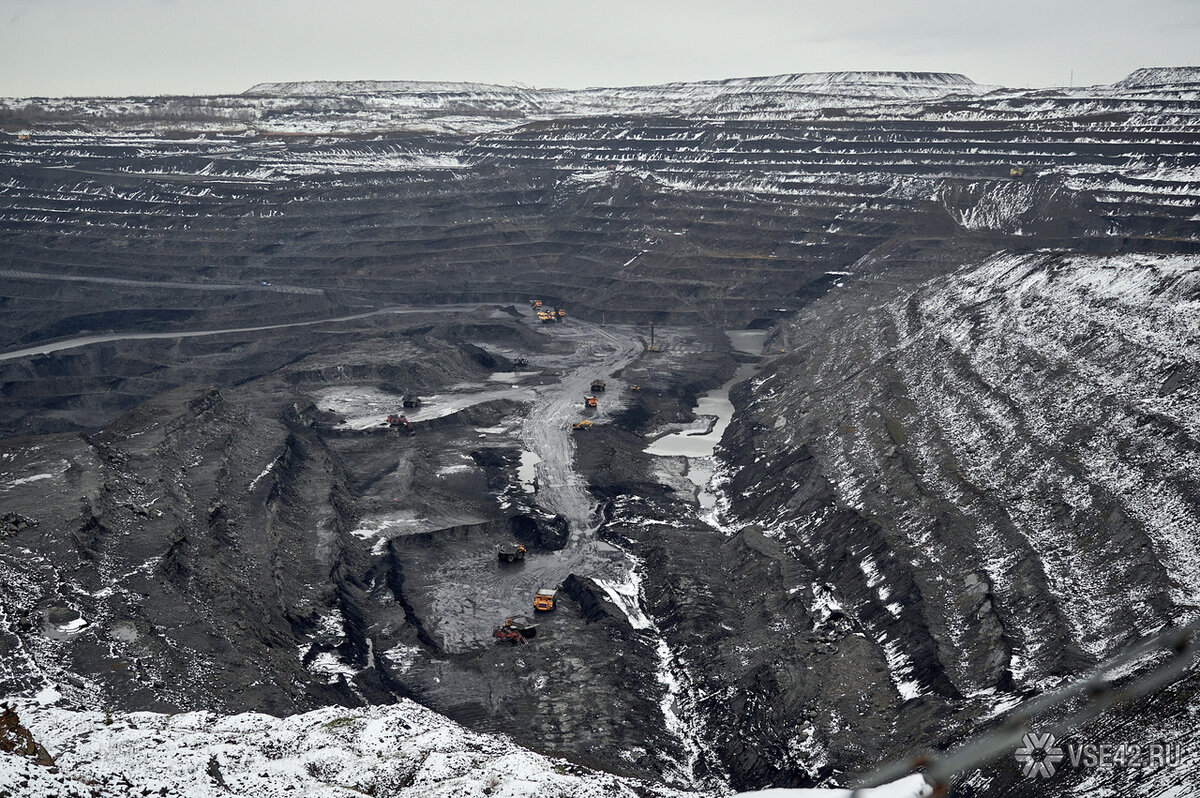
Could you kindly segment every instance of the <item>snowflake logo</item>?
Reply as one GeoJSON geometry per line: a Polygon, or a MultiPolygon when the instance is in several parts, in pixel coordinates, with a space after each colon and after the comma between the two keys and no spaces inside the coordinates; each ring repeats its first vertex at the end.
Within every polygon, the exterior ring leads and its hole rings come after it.
{"type": "Polygon", "coordinates": [[[1021,746],[1015,752],[1016,761],[1022,765],[1022,775],[1029,778],[1032,774],[1035,777],[1049,778],[1053,776],[1056,770],[1056,764],[1064,758],[1062,749],[1057,746],[1055,737],[1049,733],[1042,735],[1027,733],[1023,737],[1021,746]]]}

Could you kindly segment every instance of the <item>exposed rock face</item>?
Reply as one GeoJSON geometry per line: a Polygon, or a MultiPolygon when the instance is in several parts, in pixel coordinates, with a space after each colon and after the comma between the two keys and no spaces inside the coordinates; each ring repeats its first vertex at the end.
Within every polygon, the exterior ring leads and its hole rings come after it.
{"type": "Polygon", "coordinates": [[[579,604],[581,614],[586,621],[595,622],[605,619],[613,619],[619,624],[628,624],[628,620],[623,609],[613,602],[605,590],[592,579],[571,574],[563,583],[563,593],[579,604]]]}
{"type": "Polygon", "coordinates": [[[42,745],[35,740],[31,732],[21,724],[20,719],[15,709],[5,704],[0,707],[0,753],[9,754],[28,759],[39,765],[46,767],[53,767],[55,763],[53,758],[42,745]]]}
{"type": "Polygon", "coordinates": [[[37,521],[15,512],[9,512],[0,518],[0,538],[11,536],[23,531],[29,527],[37,525],[37,521]]]}

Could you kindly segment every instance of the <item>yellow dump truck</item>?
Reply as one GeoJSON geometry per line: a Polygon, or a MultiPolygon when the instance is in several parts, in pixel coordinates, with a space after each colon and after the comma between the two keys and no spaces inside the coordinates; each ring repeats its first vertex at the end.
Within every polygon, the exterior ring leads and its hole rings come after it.
{"type": "Polygon", "coordinates": [[[558,591],[555,589],[539,589],[534,596],[534,607],[535,611],[551,611],[555,609],[558,591]]]}

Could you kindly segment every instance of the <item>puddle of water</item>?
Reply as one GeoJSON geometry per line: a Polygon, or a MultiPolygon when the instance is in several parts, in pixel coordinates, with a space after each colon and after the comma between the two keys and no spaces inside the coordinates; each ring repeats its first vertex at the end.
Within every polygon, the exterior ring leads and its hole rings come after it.
{"type": "Polygon", "coordinates": [[[474,428],[474,431],[478,433],[482,437],[488,435],[499,435],[507,433],[510,428],[503,426],[495,426],[493,427],[480,427],[474,428]]]}
{"type": "Polygon", "coordinates": [[[725,332],[734,349],[740,352],[755,355],[761,355],[763,347],[769,331],[763,330],[733,330],[725,332]]]}

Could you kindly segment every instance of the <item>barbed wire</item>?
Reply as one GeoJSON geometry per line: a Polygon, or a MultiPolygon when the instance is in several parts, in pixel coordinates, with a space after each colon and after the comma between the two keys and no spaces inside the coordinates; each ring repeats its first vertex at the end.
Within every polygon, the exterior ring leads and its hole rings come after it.
{"type": "Polygon", "coordinates": [[[933,790],[933,796],[945,795],[955,776],[977,769],[1004,756],[1011,756],[1031,729],[1033,722],[1050,711],[1082,697],[1084,703],[1077,710],[1038,730],[1060,737],[1115,706],[1149,694],[1174,682],[1196,668],[1200,647],[1200,618],[1186,625],[1162,631],[1138,642],[1100,665],[1088,677],[1035,698],[1016,708],[996,727],[944,752],[925,751],[880,767],[861,779],[850,793],[850,798],[866,798],[863,790],[884,785],[919,771],[933,790]],[[1135,679],[1119,683],[1135,670],[1156,657],[1161,660],[1135,679]]]}

